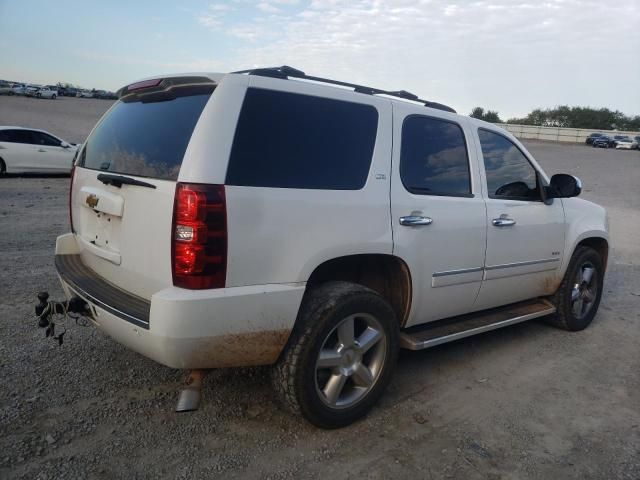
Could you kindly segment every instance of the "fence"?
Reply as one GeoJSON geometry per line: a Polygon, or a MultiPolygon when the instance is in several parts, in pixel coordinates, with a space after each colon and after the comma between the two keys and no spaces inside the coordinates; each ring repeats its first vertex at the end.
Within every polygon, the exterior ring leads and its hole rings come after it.
{"type": "Polygon", "coordinates": [[[640,132],[602,130],[577,129],[573,128],[548,127],[508,124],[495,124],[510,132],[519,139],[533,139],[553,141],[579,143],[585,143],[586,138],[592,133],[600,133],[611,136],[618,135],[626,135],[632,138],[636,136],[640,136],[640,132]]]}

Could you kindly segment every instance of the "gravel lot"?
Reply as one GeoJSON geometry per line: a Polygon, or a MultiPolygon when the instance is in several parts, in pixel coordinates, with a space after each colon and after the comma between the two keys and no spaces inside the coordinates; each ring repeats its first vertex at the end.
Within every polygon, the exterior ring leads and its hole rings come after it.
{"type": "MultiPolygon", "coordinates": [[[[320,431],[278,408],[264,368],[213,371],[205,381],[204,404],[197,413],[173,414],[183,372],[168,369],[125,349],[92,328],[70,326],[63,346],[45,339],[32,314],[36,291],[48,289],[54,299],[62,296],[52,264],[55,238],[68,230],[67,198],[68,178],[42,177],[12,177],[0,179],[0,374],[0,478],[40,479],[49,478],[428,478],[501,479],[531,478],[620,479],[640,479],[640,212],[640,152],[599,150],[582,146],[530,143],[529,147],[549,173],[566,172],[581,176],[585,188],[583,196],[606,206],[610,212],[613,243],[601,309],[590,329],[572,334],[533,321],[421,352],[402,352],[393,384],[367,419],[340,431],[320,431]]],[[[0,124],[18,124],[44,128],[71,140],[80,142],[109,102],[83,99],[39,100],[0,97],[0,124]]]]}

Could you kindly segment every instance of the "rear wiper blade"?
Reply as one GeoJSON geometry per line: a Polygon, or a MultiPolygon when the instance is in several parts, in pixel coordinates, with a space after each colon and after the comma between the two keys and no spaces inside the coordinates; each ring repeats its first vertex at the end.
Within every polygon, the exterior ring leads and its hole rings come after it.
{"type": "Polygon", "coordinates": [[[112,185],[120,189],[123,184],[133,185],[155,189],[156,187],[155,185],[128,177],[120,175],[108,174],[100,173],[97,177],[98,180],[107,185],[112,185]]]}

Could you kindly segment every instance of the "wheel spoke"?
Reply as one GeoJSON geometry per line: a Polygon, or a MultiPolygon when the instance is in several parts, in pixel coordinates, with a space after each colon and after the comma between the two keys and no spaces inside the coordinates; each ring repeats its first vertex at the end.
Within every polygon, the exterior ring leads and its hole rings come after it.
{"type": "Polygon", "coordinates": [[[368,367],[361,363],[360,363],[355,370],[352,377],[354,382],[357,386],[364,387],[369,387],[373,381],[373,377],[372,373],[368,367]]]}
{"type": "Polygon", "coordinates": [[[329,379],[324,387],[323,392],[327,399],[327,402],[331,405],[336,405],[339,397],[344,387],[347,377],[341,374],[333,374],[329,379]]]}
{"type": "Polygon", "coordinates": [[[382,338],[381,332],[370,327],[366,327],[368,328],[358,337],[357,341],[360,347],[362,354],[366,353],[369,349],[379,342],[382,338]]]}
{"type": "Polygon", "coordinates": [[[595,294],[589,289],[585,289],[583,293],[582,297],[585,303],[591,303],[593,302],[595,298],[595,294]]]}
{"type": "Polygon", "coordinates": [[[571,292],[571,301],[573,302],[577,300],[580,296],[580,290],[578,285],[577,285],[575,286],[574,286],[571,292]]]}
{"type": "Polygon", "coordinates": [[[595,271],[595,269],[590,267],[585,267],[582,269],[582,273],[581,280],[582,280],[583,284],[588,285],[591,283],[592,278],[595,271]]]}
{"type": "Polygon", "coordinates": [[[349,346],[353,345],[354,341],[354,317],[348,317],[342,322],[338,328],[338,339],[341,344],[345,346],[349,346]]]}
{"type": "Polygon", "coordinates": [[[583,309],[583,300],[581,297],[574,302],[573,303],[573,311],[575,316],[579,318],[581,317],[583,309]]]}
{"type": "Polygon", "coordinates": [[[317,363],[317,368],[321,369],[324,368],[332,368],[338,366],[340,363],[341,356],[336,350],[328,349],[323,349],[320,353],[317,363]]]}

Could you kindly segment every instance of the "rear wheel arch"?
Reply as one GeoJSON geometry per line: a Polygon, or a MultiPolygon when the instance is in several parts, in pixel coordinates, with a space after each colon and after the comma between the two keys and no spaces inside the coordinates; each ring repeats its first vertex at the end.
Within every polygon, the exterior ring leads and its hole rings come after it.
{"type": "Polygon", "coordinates": [[[326,261],[316,267],[311,274],[307,282],[307,293],[325,282],[336,281],[343,281],[361,285],[378,293],[393,309],[400,327],[405,324],[410,310],[412,297],[412,287],[410,270],[406,263],[398,257],[387,254],[357,254],[334,258],[326,261]]]}

